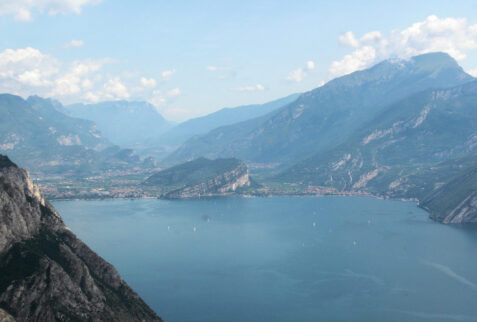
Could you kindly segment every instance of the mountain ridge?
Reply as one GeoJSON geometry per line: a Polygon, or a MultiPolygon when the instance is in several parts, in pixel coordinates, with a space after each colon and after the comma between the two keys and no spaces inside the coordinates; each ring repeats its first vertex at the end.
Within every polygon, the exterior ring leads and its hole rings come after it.
{"type": "Polygon", "coordinates": [[[104,138],[93,122],[87,120],[71,117],[64,114],[60,103],[50,99],[44,99],[37,96],[32,96],[25,100],[21,97],[9,94],[0,94],[0,153],[7,154],[17,163],[35,173],[54,174],[68,174],[95,173],[99,170],[103,171],[109,169],[125,169],[144,164],[142,159],[137,156],[133,156],[132,150],[125,150],[113,145],[110,141],[104,138]]]}
{"type": "Polygon", "coordinates": [[[380,167],[390,167],[394,166],[405,167],[420,165],[430,165],[445,161],[449,159],[462,157],[476,148],[477,134],[473,130],[477,125],[477,112],[472,105],[477,102],[477,81],[473,81],[452,88],[441,90],[430,90],[415,94],[391,105],[373,120],[366,124],[359,130],[346,142],[341,145],[302,161],[279,175],[283,178],[296,181],[306,177],[310,184],[325,183],[332,179],[328,176],[333,175],[333,185],[339,189],[351,189],[354,181],[350,179],[354,169],[360,175],[364,175],[366,171],[375,171],[380,167]],[[319,177],[314,176],[315,172],[319,177]]]}
{"type": "Polygon", "coordinates": [[[236,157],[249,162],[280,162],[283,166],[290,165],[315,153],[345,141],[347,137],[362,125],[377,115],[384,107],[407,96],[429,88],[449,87],[465,83],[473,78],[464,72],[449,55],[441,53],[434,53],[417,56],[408,60],[395,62],[385,61],[365,70],[355,72],[333,80],[318,88],[303,94],[294,102],[270,113],[257,124],[249,126],[253,122],[257,123],[257,119],[249,120],[249,124],[233,125],[214,130],[198,138],[191,139],[165,159],[167,163],[172,164],[200,156],[212,158],[219,157],[236,157]],[[241,132],[240,136],[230,137],[227,133],[241,132]],[[248,130],[240,132],[240,128],[248,126],[248,130]],[[212,141],[216,142],[215,147],[209,146],[212,141]]]}
{"type": "Polygon", "coordinates": [[[234,107],[229,107],[223,108],[215,112],[199,117],[191,119],[177,125],[163,134],[163,138],[159,141],[169,144],[180,144],[194,136],[204,134],[214,129],[233,124],[242,122],[252,118],[259,117],[290,103],[297,99],[300,94],[292,94],[285,97],[262,104],[253,104],[234,107]]]}

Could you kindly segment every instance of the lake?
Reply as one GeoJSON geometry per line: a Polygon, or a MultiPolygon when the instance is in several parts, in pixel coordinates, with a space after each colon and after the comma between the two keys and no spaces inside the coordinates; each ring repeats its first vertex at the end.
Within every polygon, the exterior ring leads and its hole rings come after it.
{"type": "Polygon", "coordinates": [[[54,205],[70,228],[94,250],[115,266],[125,280],[165,321],[289,321],[350,320],[423,321],[477,321],[477,230],[448,226],[428,220],[428,214],[411,202],[383,200],[366,197],[289,197],[255,198],[226,197],[210,199],[179,201],[151,200],[55,201],[54,205]]]}

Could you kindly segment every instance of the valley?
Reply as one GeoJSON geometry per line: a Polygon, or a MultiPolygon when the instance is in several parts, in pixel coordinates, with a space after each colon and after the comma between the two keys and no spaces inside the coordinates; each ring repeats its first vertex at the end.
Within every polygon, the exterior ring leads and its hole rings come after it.
{"type": "MultiPolygon", "coordinates": [[[[432,53],[414,57],[410,60],[384,61],[368,69],[343,76],[309,92],[289,96],[263,105],[245,106],[230,108],[174,126],[163,119],[150,105],[139,102],[107,102],[96,105],[75,105],[65,106],[53,101],[32,97],[25,101],[13,96],[3,96],[4,123],[13,117],[9,105],[21,106],[25,110],[21,117],[36,124],[36,132],[23,133],[20,129],[4,127],[6,139],[0,149],[29,168],[47,197],[53,199],[164,198],[172,198],[172,190],[177,190],[173,198],[195,198],[213,195],[271,196],[284,195],[363,195],[420,201],[436,220],[457,223],[473,221],[474,209],[470,214],[451,219],[435,214],[428,202],[445,184],[454,180],[476,165],[477,141],[477,115],[474,107],[477,101],[477,82],[449,56],[443,53],[432,53]],[[242,163],[251,181],[228,178],[225,169],[211,163],[210,168],[218,171],[212,176],[190,181],[151,184],[153,177],[178,172],[194,177],[194,167],[187,166],[191,162],[200,163],[205,157],[212,161],[233,158],[242,163]],[[121,130],[121,128],[155,128],[155,132],[144,134],[121,130]],[[237,183],[241,188],[229,190],[219,187],[218,181],[224,181],[234,187],[237,183]],[[38,159],[26,158],[24,151],[30,151],[38,159]],[[107,118],[116,108],[115,121],[107,118]],[[110,142],[120,143],[127,148],[121,148],[110,142]],[[48,153],[42,146],[48,143],[48,153]],[[57,146],[55,152],[50,152],[52,146],[57,146]]],[[[469,197],[464,191],[460,203],[469,197]]]]}

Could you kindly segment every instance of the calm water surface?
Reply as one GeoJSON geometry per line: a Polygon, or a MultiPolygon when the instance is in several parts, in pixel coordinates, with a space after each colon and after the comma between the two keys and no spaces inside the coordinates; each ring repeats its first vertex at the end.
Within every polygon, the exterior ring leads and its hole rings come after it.
{"type": "Polygon", "coordinates": [[[142,200],[86,201],[57,201],[54,205],[74,232],[99,254],[114,265],[125,279],[161,317],[168,321],[317,321],[321,320],[402,321],[477,321],[477,230],[456,228],[435,223],[413,203],[360,197],[300,197],[242,198],[238,197],[188,201],[142,200]]]}

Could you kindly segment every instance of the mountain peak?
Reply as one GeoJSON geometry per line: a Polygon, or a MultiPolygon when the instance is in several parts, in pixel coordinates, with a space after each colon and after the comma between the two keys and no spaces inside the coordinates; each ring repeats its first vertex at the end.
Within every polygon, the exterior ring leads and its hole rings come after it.
{"type": "Polygon", "coordinates": [[[456,68],[461,69],[456,60],[448,54],[443,52],[432,52],[428,53],[419,55],[411,57],[411,61],[415,63],[415,65],[423,69],[446,68],[456,68]]]}
{"type": "Polygon", "coordinates": [[[424,80],[431,80],[436,83],[433,87],[439,88],[442,87],[450,87],[454,85],[458,85],[472,80],[472,77],[465,72],[451,56],[443,52],[433,52],[410,57],[409,59],[391,58],[380,62],[369,68],[351,73],[334,79],[323,86],[312,91],[320,91],[327,87],[357,86],[361,86],[365,83],[383,82],[394,82],[398,79],[405,83],[409,82],[410,78],[414,78],[418,77],[424,80]]]}
{"type": "Polygon", "coordinates": [[[383,64],[402,65],[411,64],[415,66],[430,68],[438,68],[447,67],[460,68],[457,62],[453,57],[448,54],[444,52],[431,52],[413,56],[408,58],[392,57],[388,59],[376,64],[375,66],[380,66],[378,65],[383,64]]]}
{"type": "Polygon", "coordinates": [[[376,76],[383,76],[388,78],[392,74],[404,72],[429,74],[438,73],[442,71],[450,71],[461,77],[465,77],[468,76],[454,58],[448,54],[443,52],[431,52],[410,57],[406,59],[400,58],[391,58],[383,61],[367,69],[357,72],[358,73],[368,73],[370,72],[376,76]]]}

